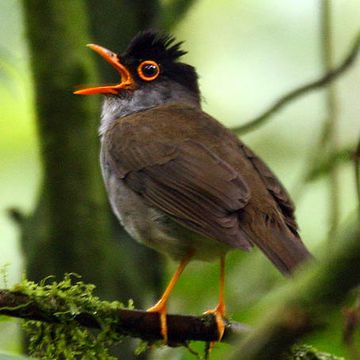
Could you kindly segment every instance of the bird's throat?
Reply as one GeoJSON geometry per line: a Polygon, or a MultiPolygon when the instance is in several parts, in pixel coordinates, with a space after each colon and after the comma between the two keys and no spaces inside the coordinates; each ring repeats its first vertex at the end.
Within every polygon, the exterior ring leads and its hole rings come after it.
{"type": "Polygon", "coordinates": [[[104,134],[114,121],[121,117],[129,115],[133,113],[146,110],[158,106],[171,103],[182,103],[185,105],[200,108],[200,99],[178,83],[167,83],[165,82],[154,86],[143,87],[133,91],[129,91],[118,96],[116,95],[106,95],[105,100],[103,104],[99,132],[100,135],[104,134]]]}

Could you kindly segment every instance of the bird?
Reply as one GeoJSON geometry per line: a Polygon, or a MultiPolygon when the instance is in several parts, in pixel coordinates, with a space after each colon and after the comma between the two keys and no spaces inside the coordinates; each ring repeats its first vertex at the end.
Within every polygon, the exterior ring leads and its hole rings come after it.
{"type": "Polygon", "coordinates": [[[137,33],[124,51],[118,54],[98,45],[88,43],[88,47],[103,57],[119,73],[120,81],[115,84],[83,88],[73,93],[81,95],[104,94],[99,131],[101,145],[100,160],[102,173],[110,204],[115,214],[128,233],[137,241],[170,257],[180,263],[159,301],[146,311],[159,313],[161,331],[164,341],[168,341],[166,316],[168,299],[180,275],[191,260],[211,261],[220,259],[220,269],[219,302],[215,308],[207,311],[215,317],[220,342],[225,330],[225,256],[231,250],[238,249],[248,251],[257,246],[283,275],[291,275],[298,266],[311,257],[298,232],[298,226],[294,215],[295,207],[287,191],[267,165],[233,133],[213,117],[202,110],[198,74],[194,67],[181,61],[186,52],[183,48],[183,42],[179,42],[171,35],[161,31],[148,30],[137,33]]]}

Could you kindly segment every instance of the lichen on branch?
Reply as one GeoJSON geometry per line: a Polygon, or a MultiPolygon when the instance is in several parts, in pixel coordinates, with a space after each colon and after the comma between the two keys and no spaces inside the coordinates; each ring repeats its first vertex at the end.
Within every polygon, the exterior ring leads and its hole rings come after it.
{"type": "MultiPolygon", "coordinates": [[[[34,320],[24,320],[23,327],[29,337],[29,353],[35,357],[51,359],[65,358],[71,360],[80,357],[88,359],[97,359],[101,358],[114,359],[109,353],[109,348],[122,340],[123,336],[113,330],[114,318],[108,315],[112,312],[125,308],[123,304],[117,301],[111,302],[103,301],[92,294],[96,286],[90,284],[86,284],[79,280],[79,276],[75,274],[66,274],[63,280],[59,282],[55,281],[51,276],[45,279],[38,284],[25,279],[19,284],[15,286],[14,291],[22,294],[28,301],[16,307],[20,312],[31,306],[37,306],[46,317],[56,319],[56,322],[46,322],[34,320]],[[80,326],[74,319],[82,314],[88,314],[100,325],[98,331],[93,331],[89,328],[80,326]]],[[[131,301],[128,308],[132,308],[131,301]]]]}

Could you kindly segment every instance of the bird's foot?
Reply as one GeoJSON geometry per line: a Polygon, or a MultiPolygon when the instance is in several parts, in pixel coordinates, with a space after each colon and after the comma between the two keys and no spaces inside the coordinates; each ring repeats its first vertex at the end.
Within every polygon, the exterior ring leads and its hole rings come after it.
{"type": "Polygon", "coordinates": [[[160,328],[161,334],[164,340],[164,343],[167,344],[168,342],[168,335],[167,322],[166,315],[167,317],[166,303],[165,303],[160,300],[160,301],[153,306],[147,309],[146,311],[149,312],[154,312],[159,314],[160,320],[160,328]]]}
{"type": "MultiPolygon", "coordinates": [[[[224,318],[225,308],[224,304],[219,303],[214,309],[209,310],[203,313],[206,315],[210,314],[214,315],[217,326],[218,338],[219,343],[222,339],[225,331],[225,323],[224,318]]],[[[209,351],[211,351],[215,345],[216,341],[210,341],[209,351]]]]}

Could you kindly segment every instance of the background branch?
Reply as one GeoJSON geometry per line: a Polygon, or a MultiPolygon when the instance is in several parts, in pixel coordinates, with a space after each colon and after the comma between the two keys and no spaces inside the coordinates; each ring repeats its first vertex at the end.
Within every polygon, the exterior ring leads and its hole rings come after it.
{"type": "Polygon", "coordinates": [[[289,284],[286,288],[281,290],[276,296],[272,296],[270,301],[266,299],[266,309],[273,309],[260,319],[259,326],[242,341],[231,359],[240,359],[244,360],[253,359],[259,360],[266,359],[280,359],[282,354],[301,338],[305,335],[326,324],[327,315],[344,301],[347,292],[359,284],[360,264],[360,230],[357,221],[346,229],[346,234],[335,243],[341,245],[329,258],[326,252],[325,258],[321,265],[314,264],[312,268],[300,274],[296,281],[289,284]]]}
{"type": "MultiPolygon", "coordinates": [[[[321,156],[315,164],[308,169],[303,177],[302,181],[306,183],[312,182],[319,179],[323,176],[328,175],[332,171],[334,167],[337,167],[344,164],[349,163],[352,161],[354,153],[354,146],[347,146],[336,151],[331,151],[327,154],[321,156]]],[[[314,151],[311,151],[312,157],[314,157],[314,151]]]]}
{"type": "MultiPolygon", "coordinates": [[[[327,118],[324,124],[323,132],[325,145],[327,145],[327,151],[335,152],[339,149],[338,130],[338,108],[335,84],[330,83],[326,90],[325,98],[326,102],[327,118]]],[[[321,12],[320,12],[322,56],[323,67],[326,72],[330,71],[333,65],[333,55],[334,53],[332,37],[332,25],[331,2],[328,0],[322,0],[321,5],[321,12]]],[[[340,209],[340,194],[339,192],[340,188],[338,166],[334,166],[329,173],[329,215],[329,221],[328,242],[332,245],[339,225],[340,209]]]]}
{"type": "Polygon", "coordinates": [[[349,52],[341,64],[318,79],[312,82],[308,83],[293,90],[276,100],[274,104],[257,117],[240,126],[233,128],[233,131],[239,134],[243,134],[252,130],[253,130],[268,121],[270,117],[294,100],[302,96],[329,84],[336,79],[348,69],[355,61],[359,52],[360,40],[360,31],[357,35],[349,52]]]}
{"type": "Polygon", "coordinates": [[[354,164],[355,178],[355,182],[356,190],[358,201],[358,215],[360,215],[360,136],[358,142],[354,155],[354,164]]]}

